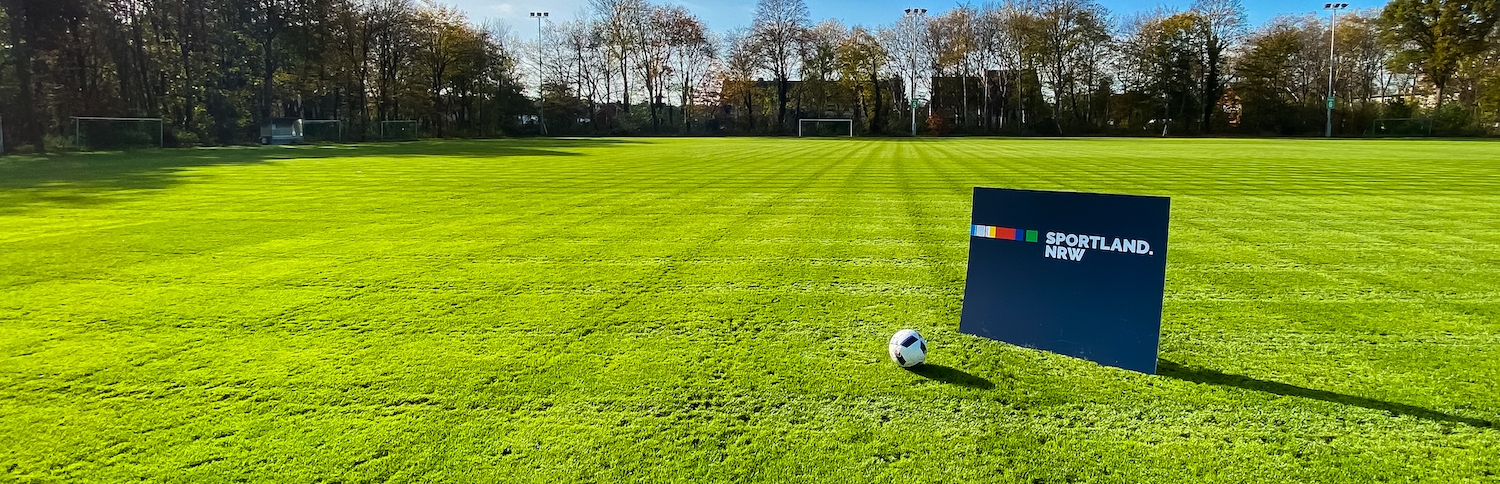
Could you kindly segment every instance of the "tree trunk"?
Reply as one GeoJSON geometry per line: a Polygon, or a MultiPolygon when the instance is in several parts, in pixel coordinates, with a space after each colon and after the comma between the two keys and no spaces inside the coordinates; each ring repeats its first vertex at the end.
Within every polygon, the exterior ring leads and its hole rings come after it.
{"type": "Polygon", "coordinates": [[[1208,49],[1208,71],[1205,79],[1204,88],[1205,92],[1200,130],[1202,134],[1208,134],[1213,130],[1211,126],[1213,111],[1221,94],[1219,83],[1219,61],[1220,53],[1216,42],[1210,42],[1208,49]]]}
{"type": "Polygon", "coordinates": [[[747,88],[744,96],[745,106],[745,111],[747,119],[747,125],[750,130],[754,129],[753,97],[755,87],[754,83],[746,82],[747,88]]]}
{"type": "Polygon", "coordinates": [[[656,85],[661,81],[655,78],[649,71],[649,66],[645,80],[647,91],[648,109],[652,133],[659,133],[660,120],[658,112],[659,102],[656,85]]]}
{"type": "Polygon", "coordinates": [[[628,64],[628,57],[622,53],[621,60],[622,93],[623,107],[623,111],[627,113],[630,111],[629,73],[628,64]]]}
{"type": "Polygon", "coordinates": [[[775,133],[779,134],[784,132],[785,128],[785,119],[787,103],[787,95],[789,87],[789,83],[785,75],[777,76],[778,86],[778,115],[777,119],[778,125],[776,128],[775,133]]]}
{"type": "Polygon", "coordinates": [[[133,51],[133,61],[136,66],[136,71],[140,88],[139,109],[138,115],[155,115],[155,97],[146,60],[142,30],[140,24],[142,20],[138,16],[133,18],[131,34],[135,49],[133,51]]]}
{"type": "Polygon", "coordinates": [[[16,116],[12,123],[19,132],[15,138],[32,145],[38,154],[46,154],[45,141],[35,103],[36,86],[33,85],[34,49],[35,36],[27,27],[26,1],[7,3],[7,15],[10,20],[10,39],[18,84],[16,99],[16,116]]]}
{"type": "Polygon", "coordinates": [[[272,116],[273,86],[275,67],[272,51],[272,46],[276,33],[274,22],[277,14],[275,7],[275,0],[269,0],[266,15],[266,22],[263,43],[263,61],[261,105],[260,109],[261,123],[268,122],[272,116]]]}
{"type": "Polygon", "coordinates": [[[690,80],[688,76],[684,75],[681,94],[680,97],[684,122],[684,134],[690,134],[691,130],[691,122],[688,108],[689,88],[690,80]]]}
{"type": "Polygon", "coordinates": [[[874,93],[871,126],[871,132],[878,134],[883,133],[883,129],[885,121],[883,115],[884,111],[879,79],[876,70],[872,69],[870,77],[872,82],[874,93]]]}
{"type": "Polygon", "coordinates": [[[969,102],[967,87],[967,80],[969,72],[966,65],[961,80],[962,92],[963,98],[962,103],[963,113],[960,120],[962,126],[966,131],[969,123],[969,102]]]}
{"type": "Polygon", "coordinates": [[[179,128],[185,132],[191,132],[195,108],[194,87],[199,84],[195,81],[191,63],[191,53],[194,48],[192,30],[192,14],[198,6],[196,1],[189,1],[179,16],[179,33],[180,61],[182,65],[183,81],[183,90],[181,108],[182,114],[179,120],[179,128]]]}

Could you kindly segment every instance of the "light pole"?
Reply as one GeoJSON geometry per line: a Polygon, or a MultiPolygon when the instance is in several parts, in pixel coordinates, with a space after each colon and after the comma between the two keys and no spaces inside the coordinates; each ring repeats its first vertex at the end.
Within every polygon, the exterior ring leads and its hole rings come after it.
{"type": "Polygon", "coordinates": [[[1339,10],[1348,8],[1348,3],[1326,3],[1324,8],[1331,11],[1330,30],[1330,58],[1328,89],[1328,95],[1326,107],[1326,120],[1325,137],[1331,138],[1332,130],[1332,112],[1335,102],[1334,82],[1335,62],[1335,44],[1334,46],[1337,13],[1339,10]]]}
{"type": "Polygon", "coordinates": [[[547,131],[544,120],[544,67],[542,59],[543,42],[542,29],[543,20],[549,16],[549,12],[531,12],[529,16],[538,20],[538,54],[537,58],[539,78],[538,87],[538,97],[539,101],[538,112],[538,123],[541,135],[546,135],[547,131]]]}
{"type": "Polygon", "coordinates": [[[912,43],[910,50],[910,56],[912,72],[912,77],[909,83],[909,96],[911,116],[911,132],[914,138],[917,134],[916,115],[917,103],[915,95],[917,72],[916,52],[920,47],[917,35],[920,35],[920,25],[917,24],[923,16],[927,13],[927,9],[923,8],[909,8],[905,10],[905,17],[907,18],[912,30],[912,43]]]}

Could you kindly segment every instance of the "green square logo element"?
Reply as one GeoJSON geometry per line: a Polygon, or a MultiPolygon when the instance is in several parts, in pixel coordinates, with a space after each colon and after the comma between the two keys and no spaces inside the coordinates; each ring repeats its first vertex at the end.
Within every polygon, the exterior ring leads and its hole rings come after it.
{"type": "Polygon", "coordinates": [[[1037,230],[1026,230],[1025,239],[1028,242],[1037,242],[1038,234],[1037,230]]]}

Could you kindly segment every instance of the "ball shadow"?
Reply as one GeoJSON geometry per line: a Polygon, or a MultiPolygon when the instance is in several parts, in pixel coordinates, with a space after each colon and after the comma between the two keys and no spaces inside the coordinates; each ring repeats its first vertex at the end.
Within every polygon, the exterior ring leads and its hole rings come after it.
{"type": "Polygon", "coordinates": [[[942,365],[930,364],[923,364],[907,370],[913,373],[929,379],[970,388],[989,390],[995,387],[994,383],[985,378],[954,368],[942,365]]]}

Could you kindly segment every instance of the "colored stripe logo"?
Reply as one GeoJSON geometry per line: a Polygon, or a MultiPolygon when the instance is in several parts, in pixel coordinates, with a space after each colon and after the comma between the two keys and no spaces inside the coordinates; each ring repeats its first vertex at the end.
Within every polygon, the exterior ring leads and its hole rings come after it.
{"type": "Polygon", "coordinates": [[[971,236],[996,239],[1011,240],[1031,242],[1037,242],[1038,232],[1035,230],[1027,230],[1004,227],[992,226],[973,224],[971,227],[971,236]]]}

